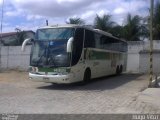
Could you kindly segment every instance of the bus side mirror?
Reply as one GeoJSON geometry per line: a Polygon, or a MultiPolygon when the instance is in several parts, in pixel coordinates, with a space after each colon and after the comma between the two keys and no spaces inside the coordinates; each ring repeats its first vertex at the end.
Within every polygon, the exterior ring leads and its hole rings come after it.
{"type": "Polygon", "coordinates": [[[71,53],[72,51],[73,44],[74,38],[73,37],[69,38],[69,39],[67,43],[67,52],[71,53]]]}
{"type": "Polygon", "coordinates": [[[25,47],[28,42],[33,42],[33,39],[29,38],[27,39],[26,39],[23,41],[21,50],[24,52],[25,51],[25,47]]]}

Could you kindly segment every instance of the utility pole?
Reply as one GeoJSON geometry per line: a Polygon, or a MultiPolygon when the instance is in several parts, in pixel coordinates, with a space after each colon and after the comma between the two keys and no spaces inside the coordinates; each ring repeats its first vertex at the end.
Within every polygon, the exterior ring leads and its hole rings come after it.
{"type": "Polygon", "coordinates": [[[147,87],[152,87],[153,73],[153,12],[154,4],[154,0],[150,0],[150,70],[149,75],[150,73],[149,77],[150,75],[149,80],[149,86],[147,87]]]}
{"type": "Polygon", "coordinates": [[[1,14],[1,22],[0,31],[1,29],[0,33],[1,31],[0,38],[0,69],[1,67],[1,49],[2,43],[2,39],[3,25],[3,20],[4,6],[4,0],[2,1],[1,14]]]}

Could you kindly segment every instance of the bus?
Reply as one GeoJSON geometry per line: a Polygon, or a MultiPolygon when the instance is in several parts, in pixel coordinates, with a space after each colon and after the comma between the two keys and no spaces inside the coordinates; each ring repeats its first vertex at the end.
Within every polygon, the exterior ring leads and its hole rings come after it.
{"type": "Polygon", "coordinates": [[[126,68],[126,63],[127,43],[126,41],[115,37],[111,34],[98,29],[94,29],[90,27],[78,25],[71,25],[67,24],[69,25],[64,25],[48,26],[37,29],[35,36],[35,39],[26,39],[22,45],[22,49],[24,52],[26,44],[30,41],[32,44],[30,58],[29,75],[29,79],[40,82],[55,83],[59,84],[64,83],[70,83],[79,82],[86,83],[92,79],[115,74],[121,74],[126,68]]]}

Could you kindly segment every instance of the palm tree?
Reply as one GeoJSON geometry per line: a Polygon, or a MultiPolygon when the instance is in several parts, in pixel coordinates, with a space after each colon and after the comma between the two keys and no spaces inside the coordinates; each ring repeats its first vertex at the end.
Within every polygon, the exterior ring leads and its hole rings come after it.
{"type": "Polygon", "coordinates": [[[117,25],[115,27],[114,25],[110,31],[110,33],[114,36],[121,38],[123,38],[123,26],[117,25]]]}
{"type": "Polygon", "coordinates": [[[155,8],[154,7],[153,21],[153,38],[157,40],[159,40],[160,38],[160,2],[157,2],[155,8]]]}
{"type": "Polygon", "coordinates": [[[96,16],[94,21],[94,25],[96,29],[98,29],[108,32],[110,32],[115,23],[112,21],[111,20],[111,15],[104,15],[101,17],[97,15],[96,16]]]}
{"type": "Polygon", "coordinates": [[[65,23],[70,24],[76,24],[81,25],[85,24],[85,21],[80,18],[69,18],[69,21],[65,23]]]}
{"type": "Polygon", "coordinates": [[[25,31],[20,30],[22,29],[17,28],[15,29],[17,33],[16,34],[16,38],[15,36],[16,42],[15,40],[15,45],[22,45],[23,42],[26,37],[26,35],[25,31]]]}
{"type": "Polygon", "coordinates": [[[141,22],[143,19],[137,15],[136,15],[132,17],[130,13],[129,15],[128,13],[126,21],[123,27],[123,30],[122,34],[123,38],[124,38],[129,41],[138,41],[142,39],[140,38],[146,34],[146,29],[145,24],[144,26],[141,22]]]}

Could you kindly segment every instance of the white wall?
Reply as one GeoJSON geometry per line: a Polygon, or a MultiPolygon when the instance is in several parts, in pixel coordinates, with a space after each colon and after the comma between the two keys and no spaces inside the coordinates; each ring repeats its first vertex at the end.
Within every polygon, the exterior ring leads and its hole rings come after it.
{"type": "Polygon", "coordinates": [[[140,59],[139,61],[140,58],[138,53],[142,50],[144,49],[145,43],[146,42],[140,41],[130,41],[132,42],[128,42],[128,51],[127,66],[127,72],[131,73],[135,73],[139,72],[139,63],[140,59]]]}
{"type": "Polygon", "coordinates": [[[26,48],[25,52],[22,52],[21,50],[21,46],[2,46],[1,49],[1,65],[0,67],[3,69],[16,69],[27,70],[29,65],[30,56],[30,52],[31,46],[26,46],[26,48]]]}
{"type": "Polygon", "coordinates": [[[138,73],[139,71],[139,54],[134,53],[130,53],[128,54],[127,63],[127,72],[132,73],[138,73]]]}
{"type": "MultiPolygon", "coordinates": [[[[150,41],[131,41],[129,42],[128,43],[128,51],[127,68],[127,72],[134,73],[147,73],[149,69],[149,54],[148,52],[146,53],[147,52],[140,54],[139,55],[140,51],[144,51],[149,50],[150,46],[150,41]]],[[[160,64],[159,56],[160,58],[160,52],[156,52],[155,54],[154,52],[153,60],[154,64],[153,68],[154,66],[154,71],[155,73],[159,71],[160,67],[156,67],[160,64]]],[[[153,42],[153,46],[154,50],[160,50],[160,40],[154,40],[153,42]]]]}
{"type": "MultiPolygon", "coordinates": [[[[139,73],[144,73],[148,72],[149,66],[149,53],[138,54],[140,53],[138,52],[145,50],[149,50],[149,40],[148,42],[138,41],[131,41],[133,42],[128,42],[128,51],[127,68],[127,72],[134,73],[141,72],[139,73]]],[[[0,67],[4,69],[15,69],[17,68],[23,70],[27,70],[29,65],[30,57],[30,52],[31,46],[27,46],[25,52],[21,52],[21,46],[2,46],[1,51],[1,65],[0,67]]],[[[154,54],[154,72],[156,72],[160,71],[160,52],[158,52],[154,54]]],[[[156,40],[158,41],[154,41],[154,49],[156,50],[160,50],[160,40],[156,40]]]]}
{"type": "MultiPolygon", "coordinates": [[[[149,68],[150,70],[149,66],[150,64],[149,55],[149,51],[144,51],[140,52],[140,60],[139,69],[141,73],[149,73],[149,68]]],[[[153,73],[158,75],[159,73],[160,75],[160,50],[154,50],[153,53],[153,73]]]]}

